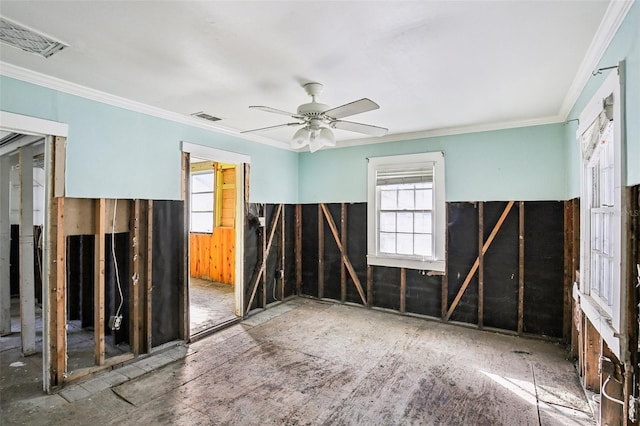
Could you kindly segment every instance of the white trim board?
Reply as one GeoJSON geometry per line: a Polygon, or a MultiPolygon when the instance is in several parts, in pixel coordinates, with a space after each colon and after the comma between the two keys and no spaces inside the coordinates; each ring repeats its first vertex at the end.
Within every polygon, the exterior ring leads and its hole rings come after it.
{"type": "Polygon", "coordinates": [[[182,141],[182,151],[190,153],[193,156],[208,160],[212,160],[224,163],[233,164],[240,164],[245,163],[250,164],[250,156],[243,154],[233,152],[196,144],[184,141],[182,141]]]}
{"type": "Polygon", "coordinates": [[[4,111],[0,111],[0,128],[11,132],[29,135],[38,135],[45,136],[50,135],[68,137],[68,124],[46,120],[34,117],[27,116],[4,111]]]}

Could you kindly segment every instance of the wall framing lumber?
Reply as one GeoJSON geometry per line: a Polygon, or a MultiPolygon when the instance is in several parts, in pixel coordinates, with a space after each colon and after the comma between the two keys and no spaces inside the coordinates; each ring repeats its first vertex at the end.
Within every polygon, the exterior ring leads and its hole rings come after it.
{"type": "Polygon", "coordinates": [[[19,261],[19,278],[20,298],[21,346],[23,356],[33,355],[36,351],[35,310],[35,297],[34,251],[33,216],[33,146],[24,146],[19,149],[20,185],[20,216],[19,239],[20,252],[19,261]]]}
{"type": "Polygon", "coordinates": [[[563,321],[563,338],[567,341],[571,341],[572,291],[573,274],[572,270],[573,264],[572,258],[573,250],[573,222],[572,201],[564,201],[564,249],[563,253],[564,261],[564,289],[563,296],[564,300],[563,321]]]}
{"type": "Polygon", "coordinates": [[[525,271],[524,266],[525,243],[524,239],[525,227],[524,202],[520,201],[519,204],[519,228],[518,255],[519,259],[518,264],[518,276],[519,274],[518,283],[518,322],[517,329],[519,335],[522,335],[524,326],[524,275],[525,271]]]}
{"type": "MultiPolygon", "coordinates": [[[[442,276],[441,293],[441,312],[440,319],[443,321],[448,321],[447,313],[448,309],[448,285],[449,263],[449,226],[447,226],[445,232],[445,270],[443,278],[442,276]]],[[[447,221],[448,219],[448,208],[447,210],[447,221]]]]}
{"type": "Polygon", "coordinates": [[[54,151],[55,151],[54,157],[53,180],[54,197],[64,197],[65,195],[66,154],[66,137],[58,137],[55,137],[54,151]]]}
{"type": "MultiPolygon", "coordinates": [[[[341,224],[341,230],[340,235],[342,247],[346,250],[347,244],[347,209],[345,203],[341,203],[341,216],[340,220],[341,224]]],[[[341,286],[341,293],[340,299],[342,303],[346,302],[347,291],[346,274],[346,267],[343,261],[340,266],[341,286]]]]}
{"type": "Polygon", "coordinates": [[[153,200],[147,200],[147,214],[146,245],[146,281],[145,285],[146,291],[145,301],[146,307],[145,315],[146,329],[146,351],[150,352],[153,346],[152,341],[152,294],[153,288],[152,273],[152,269],[153,225],[153,200]]]}
{"type": "Polygon", "coordinates": [[[184,204],[183,233],[183,253],[181,265],[182,284],[179,289],[180,297],[179,296],[178,308],[181,313],[179,326],[181,339],[185,341],[189,339],[190,333],[189,287],[190,271],[190,231],[189,227],[190,197],[189,195],[191,191],[190,184],[190,152],[183,152],[181,158],[181,180],[182,184],[181,191],[181,197],[184,204]]]}
{"type": "MultiPolygon", "coordinates": [[[[249,312],[257,292],[261,279],[266,276],[266,269],[267,259],[271,248],[279,217],[283,209],[283,205],[279,204],[269,223],[269,233],[268,242],[266,237],[267,229],[263,229],[263,247],[264,247],[262,260],[260,268],[254,282],[250,284],[251,292],[245,311],[247,313],[249,312]]],[[[266,298],[266,277],[263,280],[263,302],[266,298]]],[[[266,302],[261,307],[266,308],[266,302]]]]}
{"type": "Polygon", "coordinates": [[[372,307],[373,295],[373,266],[369,265],[367,267],[367,296],[366,300],[367,300],[366,306],[370,308],[372,307]]]}
{"type": "Polygon", "coordinates": [[[52,224],[55,219],[55,230],[51,229],[51,238],[52,246],[50,250],[51,255],[50,259],[54,264],[49,267],[52,274],[50,281],[50,322],[51,362],[50,369],[52,376],[52,385],[59,385],[63,383],[65,377],[67,366],[66,313],[66,240],[64,230],[64,206],[65,200],[62,196],[51,200],[51,212],[52,224]]]}
{"type": "Polygon", "coordinates": [[[295,251],[296,289],[296,294],[301,296],[302,276],[302,205],[298,204],[295,207],[295,251]]]}
{"type": "MultiPolygon", "coordinates": [[[[318,220],[319,224],[322,223],[324,222],[322,218],[323,214],[328,223],[341,255],[342,262],[346,267],[352,279],[362,301],[365,306],[367,305],[367,298],[364,293],[359,279],[346,253],[346,248],[342,245],[340,237],[339,237],[336,225],[328,209],[325,204],[321,203],[319,206],[319,213],[318,220]]],[[[322,238],[322,247],[324,250],[324,242],[322,238]]],[[[320,240],[322,234],[319,234],[319,240],[320,240]]],[[[321,229],[319,225],[319,231],[321,229]]]]}
{"type": "Polygon", "coordinates": [[[285,296],[286,267],[286,259],[285,242],[286,244],[285,235],[286,230],[285,223],[285,212],[281,212],[281,220],[280,224],[281,228],[280,237],[281,237],[280,244],[280,275],[279,273],[280,281],[280,301],[284,300],[285,296]]]}
{"type": "Polygon", "coordinates": [[[11,234],[10,211],[10,162],[8,154],[0,157],[0,336],[4,336],[11,333],[11,316],[10,307],[11,303],[10,272],[10,242],[11,234]]]}
{"type": "Polygon", "coordinates": [[[484,202],[480,201],[478,204],[478,277],[478,326],[481,330],[483,328],[484,306],[484,253],[483,249],[484,241],[484,202]]]}
{"type": "Polygon", "coordinates": [[[602,350],[602,340],[596,329],[585,315],[583,315],[583,337],[584,341],[583,348],[584,369],[583,384],[585,388],[596,393],[600,392],[599,360],[602,350]]]}
{"type": "MultiPolygon", "coordinates": [[[[452,314],[467,288],[479,265],[479,258],[476,259],[462,285],[448,310],[445,316],[445,321],[449,320],[452,314]]],[[[509,201],[503,212],[483,246],[481,252],[482,254],[486,253],[497,233],[501,227],[514,204],[514,201],[509,201]]]]}
{"type": "Polygon", "coordinates": [[[320,299],[324,298],[324,222],[322,219],[322,204],[318,204],[318,273],[317,271],[318,278],[318,298],[320,299]]]}
{"type": "MultiPolygon", "coordinates": [[[[267,275],[266,266],[268,262],[269,250],[267,250],[267,229],[265,228],[262,233],[262,253],[263,259],[262,280],[262,287],[261,304],[262,308],[266,308],[267,302],[267,275]]],[[[278,218],[274,215],[274,219],[270,225],[271,233],[270,237],[273,238],[278,220],[278,218]]],[[[266,220],[266,205],[264,213],[266,220]]]]}
{"type": "Polygon", "coordinates": [[[105,198],[100,198],[95,201],[95,221],[94,242],[95,246],[94,253],[94,319],[94,348],[95,364],[100,366],[105,364],[105,338],[104,334],[105,326],[105,259],[106,255],[105,250],[105,226],[106,222],[105,207],[105,198]]]}
{"type": "Polygon", "coordinates": [[[140,353],[140,347],[141,325],[143,321],[141,322],[139,285],[140,273],[140,257],[139,253],[140,247],[139,240],[140,242],[140,200],[137,199],[129,201],[131,214],[130,219],[130,227],[129,243],[131,248],[130,255],[131,284],[130,287],[130,316],[131,320],[130,327],[130,344],[132,353],[137,357],[140,353]]]}
{"type": "Polygon", "coordinates": [[[400,299],[399,310],[401,313],[405,313],[406,307],[406,268],[400,268],[400,299]]]}

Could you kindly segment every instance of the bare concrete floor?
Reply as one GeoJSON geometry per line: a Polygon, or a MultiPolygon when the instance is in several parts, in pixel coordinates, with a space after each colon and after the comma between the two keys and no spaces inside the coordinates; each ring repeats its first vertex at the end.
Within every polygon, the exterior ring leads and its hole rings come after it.
{"type": "Polygon", "coordinates": [[[234,312],[234,289],[232,285],[191,277],[190,280],[189,297],[190,307],[190,330],[191,336],[230,320],[236,319],[234,312]]]}
{"type": "Polygon", "coordinates": [[[190,345],[183,358],[113,387],[95,391],[86,397],[68,402],[59,395],[46,396],[37,401],[18,402],[1,407],[2,424],[149,424],[194,425],[224,424],[257,425],[273,424],[452,425],[549,425],[595,424],[572,364],[566,360],[564,349],[557,344],[502,335],[359,308],[298,298],[254,315],[240,323],[190,345]]]}

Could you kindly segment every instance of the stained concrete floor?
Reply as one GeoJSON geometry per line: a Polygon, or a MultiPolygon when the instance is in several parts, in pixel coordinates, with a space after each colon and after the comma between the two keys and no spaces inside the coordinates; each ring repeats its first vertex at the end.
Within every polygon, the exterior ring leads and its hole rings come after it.
{"type": "Polygon", "coordinates": [[[572,364],[566,360],[565,348],[552,343],[509,336],[354,307],[297,298],[251,316],[242,322],[171,353],[154,356],[140,362],[164,364],[155,370],[130,365],[76,385],[75,393],[42,396],[37,400],[3,403],[0,413],[3,424],[144,424],[189,425],[231,424],[252,425],[278,424],[449,425],[593,425],[593,417],[572,364]]]}
{"type": "Polygon", "coordinates": [[[234,287],[229,284],[222,283],[191,277],[189,290],[190,314],[190,334],[194,335],[208,329],[237,318],[234,312],[234,287]]]}

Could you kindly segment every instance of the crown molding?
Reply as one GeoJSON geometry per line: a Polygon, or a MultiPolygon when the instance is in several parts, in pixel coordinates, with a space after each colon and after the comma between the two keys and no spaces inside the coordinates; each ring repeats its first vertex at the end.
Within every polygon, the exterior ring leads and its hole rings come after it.
{"type": "Polygon", "coordinates": [[[0,61],[0,75],[45,87],[51,89],[132,111],[195,127],[259,143],[281,149],[291,150],[289,144],[256,135],[242,135],[237,131],[217,125],[210,124],[199,119],[152,106],[97,90],[64,80],[0,61]]]}
{"type": "Polygon", "coordinates": [[[365,145],[413,140],[457,135],[510,129],[514,128],[527,127],[559,123],[564,122],[564,118],[558,115],[533,119],[482,124],[466,126],[453,127],[429,130],[396,134],[388,135],[380,137],[376,137],[348,140],[339,142],[336,147],[327,147],[322,149],[335,149],[365,145]]]}
{"type": "Polygon", "coordinates": [[[611,0],[609,5],[601,21],[597,31],[580,65],[572,83],[564,99],[559,112],[559,116],[566,120],[575,103],[588,82],[601,59],[635,0],[611,0]]]}

